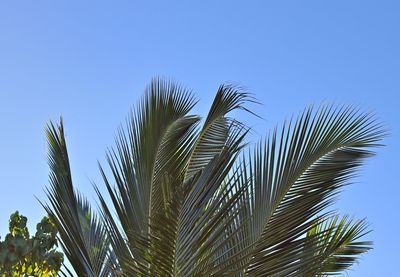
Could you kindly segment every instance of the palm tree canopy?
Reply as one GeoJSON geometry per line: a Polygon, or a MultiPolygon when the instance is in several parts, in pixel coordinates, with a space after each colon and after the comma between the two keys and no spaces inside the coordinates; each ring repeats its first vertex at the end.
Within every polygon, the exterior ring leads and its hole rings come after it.
{"type": "Polygon", "coordinates": [[[89,202],[73,186],[62,120],[58,126],[50,123],[47,129],[50,170],[50,185],[47,191],[49,202],[45,207],[57,224],[63,249],[77,276],[322,276],[339,274],[350,267],[360,255],[371,248],[371,242],[360,240],[368,231],[365,221],[338,216],[329,209],[340,189],[347,184],[366,158],[372,156],[371,148],[378,146],[385,132],[373,114],[364,113],[353,107],[329,105],[306,109],[295,118],[274,129],[268,136],[255,145],[249,145],[245,138],[250,130],[246,125],[230,117],[230,112],[240,109],[249,111],[246,104],[255,100],[247,93],[231,85],[220,85],[208,114],[202,122],[200,116],[189,114],[197,102],[191,92],[173,82],[156,79],[147,87],[144,97],[130,114],[125,126],[119,130],[115,147],[106,153],[110,175],[99,165],[108,196],[104,196],[95,185],[100,210],[93,210],[89,202]]]}

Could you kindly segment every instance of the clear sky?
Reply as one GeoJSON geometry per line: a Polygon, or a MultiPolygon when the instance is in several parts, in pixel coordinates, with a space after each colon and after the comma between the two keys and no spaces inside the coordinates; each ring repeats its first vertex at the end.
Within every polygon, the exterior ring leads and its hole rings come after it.
{"type": "Polygon", "coordinates": [[[310,103],[318,104],[324,101],[353,104],[376,112],[392,133],[385,141],[386,147],[378,149],[378,156],[370,160],[362,170],[354,185],[346,188],[335,207],[344,213],[367,219],[374,231],[367,237],[375,242],[375,249],[363,257],[361,263],[349,272],[349,276],[400,276],[399,257],[400,238],[398,165],[400,150],[399,116],[400,84],[400,1],[195,1],[141,1],[83,1],[33,1],[5,0],[0,2],[0,233],[4,235],[9,214],[17,209],[28,217],[32,227],[45,213],[34,196],[45,201],[43,190],[47,183],[48,172],[44,128],[49,119],[57,120],[61,114],[64,119],[74,179],[78,188],[94,199],[91,180],[101,184],[96,161],[104,162],[105,148],[112,146],[117,127],[141,95],[146,85],[154,75],[170,77],[193,89],[201,101],[196,111],[205,113],[219,84],[225,82],[239,84],[249,89],[263,105],[252,107],[264,120],[240,114],[261,136],[285,118],[297,113],[310,103]]]}

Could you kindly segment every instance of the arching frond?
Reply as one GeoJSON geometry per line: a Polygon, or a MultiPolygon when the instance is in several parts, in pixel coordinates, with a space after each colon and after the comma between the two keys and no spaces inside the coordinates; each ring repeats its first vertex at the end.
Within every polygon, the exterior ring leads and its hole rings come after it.
{"type": "Polygon", "coordinates": [[[382,138],[383,132],[380,125],[371,114],[361,112],[351,107],[337,107],[329,106],[323,106],[314,114],[311,108],[303,112],[294,123],[290,122],[284,125],[279,137],[276,130],[264,143],[257,147],[249,158],[252,164],[251,169],[253,196],[252,200],[253,214],[253,231],[258,237],[251,252],[246,273],[261,276],[272,276],[283,272],[285,276],[295,275],[300,266],[304,266],[305,258],[301,250],[304,246],[305,241],[303,237],[315,224],[315,220],[324,215],[325,208],[329,206],[341,187],[347,184],[365,158],[372,155],[370,148],[377,145],[378,141],[382,138]]]}
{"type": "Polygon", "coordinates": [[[188,164],[188,168],[186,172],[186,178],[189,178],[198,171],[204,168],[214,157],[220,153],[228,137],[229,126],[233,123],[240,124],[240,123],[227,117],[228,113],[234,110],[241,109],[249,111],[245,106],[247,102],[252,101],[249,94],[229,85],[221,85],[218,90],[206,119],[198,137],[196,143],[191,151],[191,155],[188,164]]]}
{"type": "Polygon", "coordinates": [[[368,233],[367,226],[365,220],[354,220],[346,216],[342,217],[336,215],[317,223],[313,228],[308,231],[307,238],[313,238],[306,245],[304,250],[311,254],[314,262],[314,266],[310,266],[307,270],[309,276],[319,276],[338,275],[355,263],[359,259],[360,255],[370,250],[372,245],[371,241],[360,241],[361,238],[368,233]]]}

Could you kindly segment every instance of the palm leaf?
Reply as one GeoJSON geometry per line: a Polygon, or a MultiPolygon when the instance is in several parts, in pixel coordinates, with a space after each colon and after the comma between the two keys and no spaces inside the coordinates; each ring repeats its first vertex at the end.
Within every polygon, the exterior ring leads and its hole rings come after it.
{"type": "Polygon", "coordinates": [[[341,217],[336,215],[319,222],[308,231],[307,237],[311,238],[310,243],[306,244],[305,251],[311,252],[314,260],[314,266],[307,269],[309,276],[317,276],[338,275],[343,271],[347,269],[357,261],[360,255],[370,250],[372,243],[369,241],[360,241],[360,238],[368,233],[367,226],[365,220],[356,220],[351,219],[347,216],[341,217]],[[314,239],[316,237],[319,239],[314,239]]]}
{"type": "Polygon", "coordinates": [[[186,172],[186,178],[189,178],[198,171],[204,168],[214,157],[220,153],[229,135],[229,127],[232,123],[239,124],[241,123],[225,117],[230,112],[238,109],[242,109],[250,112],[245,106],[246,103],[251,101],[255,102],[250,96],[249,94],[234,87],[229,85],[221,85],[217,91],[216,95],[197,140],[192,150],[188,164],[188,168],[186,172]]]}
{"type": "Polygon", "coordinates": [[[107,235],[103,226],[91,209],[90,205],[86,199],[75,191],[73,186],[62,120],[57,127],[51,122],[46,129],[49,151],[49,164],[51,169],[50,176],[50,186],[47,190],[47,195],[51,205],[44,205],[45,209],[54,219],[58,228],[63,250],[78,276],[110,276],[111,273],[105,262],[109,254],[109,247],[107,235]]]}
{"type": "Polygon", "coordinates": [[[116,150],[110,150],[108,156],[108,162],[111,169],[116,186],[112,185],[101,167],[106,186],[118,218],[118,222],[115,222],[113,212],[109,210],[105,201],[99,192],[100,201],[107,224],[117,256],[123,256],[126,261],[130,256],[135,262],[143,260],[132,245],[138,235],[146,237],[149,233],[150,218],[154,212],[164,209],[169,200],[169,194],[175,189],[167,187],[163,182],[165,176],[178,180],[182,176],[188,154],[195,137],[198,118],[194,116],[185,116],[196,102],[190,92],[171,82],[165,82],[161,80],[154,80],[147,89],[145,96],[137,108],[131,115],[127,125],[127,131],[120,130],[117,142],[116,150]]]}
{"type": "Polygon", "coordinates": [[[260,145],[249,159],[252,163],[250,175],[253,176],[251,187],[254,191],[252,200],[253,214],[253,232],[258,235],[252,250],[249,255],[249,262],[246,270],[247,274],[262,276],[276,275],[280,272],[287,276],[296,274],[300,266],[305,266],[305,258],[301,250],[304,246],[305,241],[303,237],[310,229],[321,214],[331,203],[341,187],[347,184],[357,168],[361,165],[363,160],[373,154],[368,148],[375,146],[384,134],[380,126],[372,115],[361,113],[350,107],[343,107],[323,106],[313,115],[312,108],[308,109],[301,114],[294,124],[290,122],[284,125],[279,138],[276,131],[268,138],[264,145],[260,145]]]}

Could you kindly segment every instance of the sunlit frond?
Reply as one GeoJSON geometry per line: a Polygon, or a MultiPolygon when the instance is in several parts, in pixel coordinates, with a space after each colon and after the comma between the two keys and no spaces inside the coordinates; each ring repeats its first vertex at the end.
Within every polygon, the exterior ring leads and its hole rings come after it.
{"type": "Polygon", "coordinates": [[[307,238],[319,238],[317,239],[311,239],[310,243],[306,244],[305,251],[311,253],[314,251],[313,255],[314,266],[310,266],[308,270],[308,275],[317,276],[338,275],[355,263],[359,259],[360,255],[370,250],[373,242],[359,240],[368,233],[367,225],[365,220],[353,220],[347,216],[341,217],[336,215],[319,222],[308,231],[307,238]]]}
{"type": "Polygon", "coordinates": [[[251,200],[254,214],[253,231],[258,237],[253,248],[247,269],[248,274],[267,276],[285,272],[286,276],[292,274],[296,275],[299,266],[304,266],[304,254],[301,250],[304,246],[303,237],[314,224],[315,220],[324,216],[324,211],[332,202],[341,187],[347,184],[364,159],[372,155],[370,148],[376,146],[383,135],[382,127],[371,114],[359,112],[357,109],[349,107],[336,107],[328,105],[320,107],[315,114],[311,108],[304,111],[294,122],[285,123],[279,136],[276,131],[263,143],[259,145],[249,157],[252,164],[251,169],[253,196],[251,200]]]}

